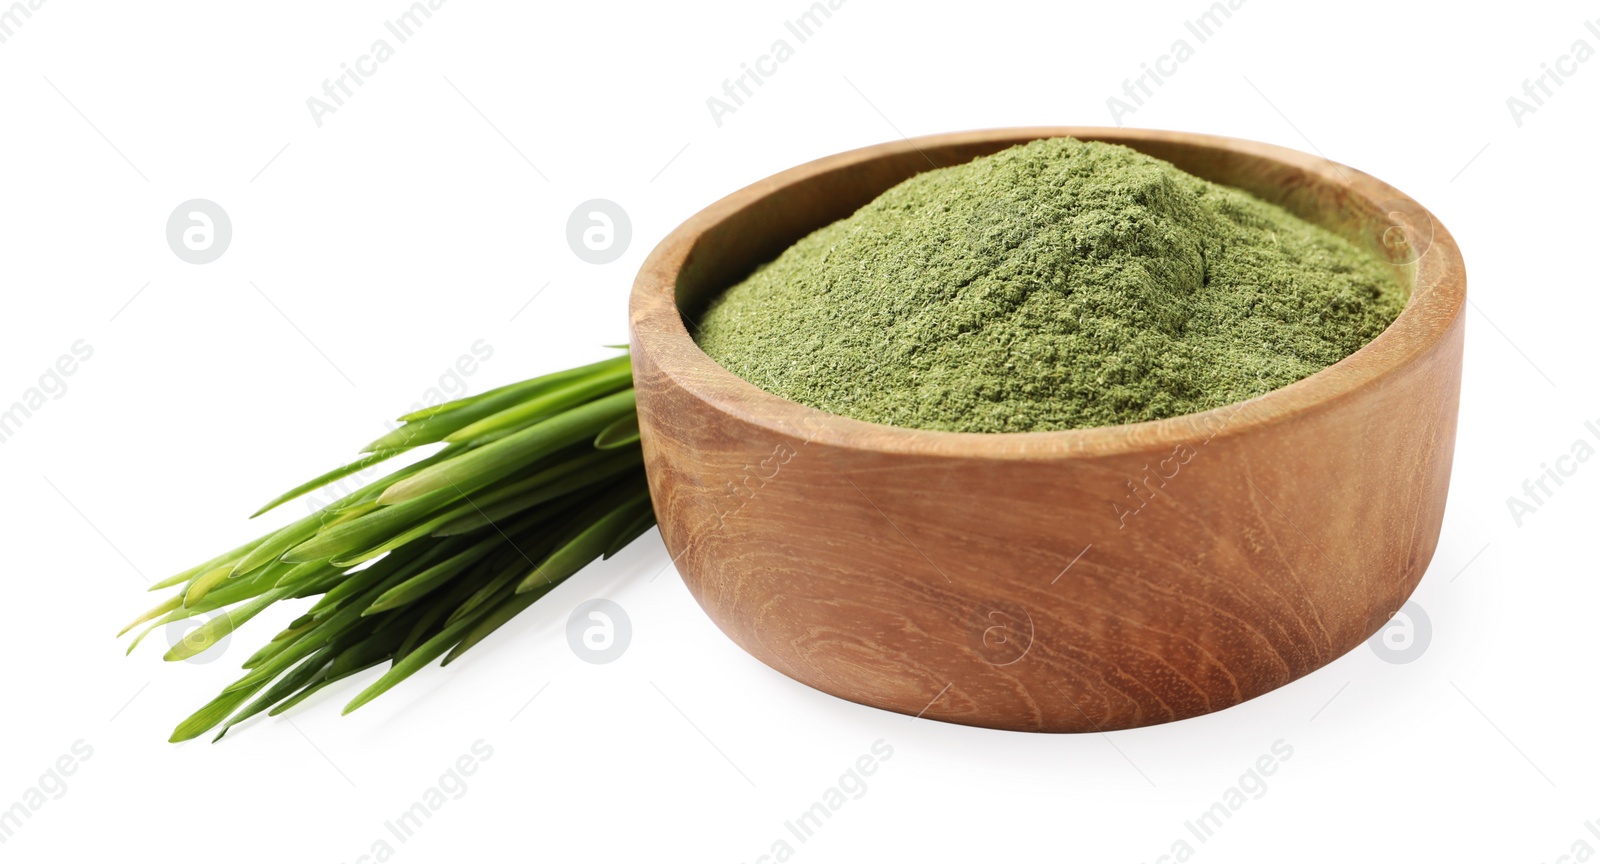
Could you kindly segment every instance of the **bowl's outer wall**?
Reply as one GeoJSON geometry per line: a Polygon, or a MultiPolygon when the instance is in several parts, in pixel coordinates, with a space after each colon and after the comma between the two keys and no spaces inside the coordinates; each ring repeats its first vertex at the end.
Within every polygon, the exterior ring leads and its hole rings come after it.
{"type": "MultiPolygon", "coordinates": [[[[846,422],[858,435],[823,434],[841,419],[809,410],[782,424],[762,416],[775,398],[749,386],[724,388],[720,367],[676,361],[693,344],[659,313],[673,299],[687,311],[814,228],[841,217],[928,163],[953,164],[1039,135],[968,134],[946,148],[926,138],[814,179],[735,194],[664,241],[639,277],[630,318],[646,467],[663,537],[696,600],[737,645],[787,676],[842,698],[903,713],[980,726],[1035,731],[1097,731],[1148,725],[1216,711],[1277,688],[1351,650],[1383,625],[1411,594],[1431,558],[1442,521],[1454,444],[1464,324],[1457,307],[1425,345],[1409,346],[1406,363],[1341,395],[1262,423],[1247,408],[1209,413],[1179,440],[1155,435],[1112,453],[1041,447],[1002,458],[874,447],[872,425],[846,422]]],[[[1155,142],[1119,139],[1214,180],[1234,183],[1379,249],[1372,221],[1387,205],[1298,168],[1236,153],[1205,137],[1186,147],[1165,136],[1155,142]]],[[[1416,268],[1460,280],[1458,252],[1441,227],[1435,255],[1456,257],[1416,268]]]]}

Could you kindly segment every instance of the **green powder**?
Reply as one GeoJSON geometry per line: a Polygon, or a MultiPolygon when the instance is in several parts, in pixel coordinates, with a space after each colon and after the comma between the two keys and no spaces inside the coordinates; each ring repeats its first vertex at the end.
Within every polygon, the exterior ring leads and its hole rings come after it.
{"type": "Polygon", "coordinates": [[[1058,138],[1031,142],[960,166],[930,171],[897,185],[849,217],[809,235],[711,303],[698,327],[697,342],[716,362],[764,390],[832,413],[902,427],[975,432],[1025,432],[1130,423],[1201,411],[1253,397],[1299,380],[1355,352],[1385,328],[1404,306],[1405,292],[1390,266],[1333,234],[1243,192],[1196,178],[1167,163],[1120,146],[1058,138]]]}

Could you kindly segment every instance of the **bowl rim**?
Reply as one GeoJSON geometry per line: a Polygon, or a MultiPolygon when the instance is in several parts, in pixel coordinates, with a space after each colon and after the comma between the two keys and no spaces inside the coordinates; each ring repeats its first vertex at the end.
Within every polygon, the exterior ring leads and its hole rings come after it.
{"type": "Polygon", "coordinates": [[[638,375],[640,355],[686,394],[774,434],[836,448],[911,455],[990,459],[1105,456],[1133,453],[1173,451],[1177,447],[1239,435],[1318,411],[1354,396],[1407,369],[1438,348],[1464,312],[1467,282],[1460,250],[1444,225],[1418,202],[1381,179],[1325,158],[1279,145],[1201,133],[1095,126],[1031,126],[984,129],[907,138],[846,151],[794,166],[739,189],[697,212],[664,237],[641,265],[630,294],[630,346],[638,375]],[[1141,142],[1208,147],[1296,168],[1376,204],[1404,203],[1410,215],[1424,217],[1432,229],[1431,242],[1416,261],[1411,295],[1398,317],[1366,346],[1316,373],[1251,399],[1190,414],[1126,424],[1033,432],[960,432],[899,427],[856,419],[798,403],[763,390],[726,369],[701,350],[684,324],[675,294],[679,275],[701,235],[759,199],[849,165],[954,145],[1033,140],[1065,136],[1137,146],[1141,142]]]}

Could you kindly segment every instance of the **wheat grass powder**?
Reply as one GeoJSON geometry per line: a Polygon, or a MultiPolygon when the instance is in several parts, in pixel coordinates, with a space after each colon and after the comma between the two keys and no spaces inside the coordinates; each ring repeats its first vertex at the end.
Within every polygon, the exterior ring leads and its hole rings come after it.
{"type": "Polygon", "coordinates": [[[901,427],[972,432],[1027,432],[1119,424],[1170,417],[1239,402],[1302,379],[1358,350],[1386,327],[1403,307],[1406,293],[1392,266],[1332,233],[1245,193],[1194,177],[1163,161],[1117,145],[1054,137],[1021,145],[964,164],[922,173],[890,189],[849,217],[812,233],[714,300],[698,323],[696,341],[720,365],[766,391],[831,413],[901,427]]]}

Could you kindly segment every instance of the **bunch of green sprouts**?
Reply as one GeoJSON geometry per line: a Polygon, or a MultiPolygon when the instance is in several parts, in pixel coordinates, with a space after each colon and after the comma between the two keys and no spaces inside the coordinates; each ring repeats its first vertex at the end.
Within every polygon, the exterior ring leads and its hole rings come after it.
{"type": "Polygon", "coordinates": [[[419,446],[443,444],[439,451],[363,486],[297,521],[158,583],[152,590],[176,587],[176,593],[122,630],[147,624],[128,651],[156,627],[221,610],[172,648],[165,659],[182,660],[205,651],[247,621],[283,600],[320,598],[244,663],[246,674],[175,728],[171,741],[190,740],[221,724],[218,739],[232,726],[263,711],[277,716],[330,684],[386,662],[390,667],[344,707],[349,714],[441,656],[447,665],[593,560],[610,556],[656,524],[645,479],[629,357],[625,355],[533,379],[406,414],[399,427],[363,448],[363,457],[296,487],[261,507],[256,516],[419,446]]]}

